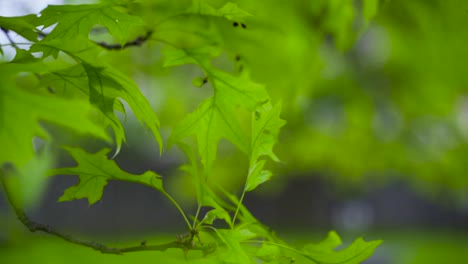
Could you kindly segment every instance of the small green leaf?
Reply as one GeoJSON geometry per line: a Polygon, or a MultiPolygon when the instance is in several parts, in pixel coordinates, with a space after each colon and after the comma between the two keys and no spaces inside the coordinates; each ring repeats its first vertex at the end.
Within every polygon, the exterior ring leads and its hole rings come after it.
{"type": "Polygon", "coordinates": [[[128,173],[120,169],[114,160],[110,160],[107,156],[111,149],[104,149],[94,154],[86,152],[79,148],[75,148],[67,147],[66,149],[79,165],[75,167],[54,169],[50,171],[49,175],[56,175],[60,174],[71,175],[78,175],[80,180],[78,184],[67,189],[59,201],[69,201],[77,199],[87,198],[90,205],[100,200],[103,194],[103,190],[109,180],[117,180],[137,183],[149,186],[165,194],[162,182],[161,176],[151,171],[148,171],[140,175],[136,175],[128,173]]]}
{"type": "Polygon", "coordinates": [[[207,212],[207,213],[203,219],[202,218],[202,223],[211,225],[217,219],[224,219],[229,225],[231,221],[231,218],[227,212],[226,210],[220,208],[216,208],[207,212]]]}
{"type": "Polygon", "coordinates": [[[267,181],[272,177],[272,173],[270,171],[264,170],[263,169],[263,168],[265,164],[265,160],[262,160],[256,163],[250,168],[245,187],[245,191],[248,192],[253,190],[259,185],[267,181]]]}
{"type": "Polygon", "coordinates": [[[252,124],[251,163],[263,156],[269,156],[273,160],[278,162],[279,160],[273,152],[273,145],[277,142],[280,128],[286,124],[286,122],[280,118],[281,108],[281,104],[271,107],[270,103],[266,103],[259,107],[255,113],[252,119],[252,124]]]}
{"type": "Polygon", "coordinates": [[[267,101],[260,105],[252,117],[252,124],[251,149],[249,173],[247,179],[245,187],[245,191],[252,191],[261,184],[267,181],[272,177],[272,173],[267,170],[262,170],[265,164],[265,160],[259,160],[260,157],[264,156],[268,156],[273,160],[278,162],[279,160],[273,152],[273,146],[276,144],[280,129],[286,122],[280,118],[281,109],[281,105],[279,104],[272,108],[269,101],[267,101]]]}

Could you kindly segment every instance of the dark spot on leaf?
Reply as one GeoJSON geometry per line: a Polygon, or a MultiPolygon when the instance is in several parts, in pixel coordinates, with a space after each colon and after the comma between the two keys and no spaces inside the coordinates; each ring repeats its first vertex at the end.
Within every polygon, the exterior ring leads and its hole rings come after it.
{"type": "Polygon", "coordinates": [[[55,94],[55,91],[52,87],[48,86],[47,88],[50,93],[55,94]]]}
{"type": "Polygon", "coordinates": [[[147,243],[144,239],[143,241],[141,241],[140,245],[142,246],[146,246],[146,242],[147,243]]]}
{"type": "Polygon", "coordinates": [[[208,82],[208,78],[206,77],[205,77],[202,82],[204,84],[206,84],[208,82]]]}
{"type": "Polygon", "coordinates": [[[236,62],[237,61],[240,61],[241,58],[239,54],[238,53],[235,57],[236,62]]]}
{"type": "Polygon", "coordinates": [[[255,115],[256,120],[259,120],[261,116],[261,114],[258,110],[257,112],[256,110],[255,115]]]}
{"type": "Polygon", "coordinates": [[[237,22],[233,22],[233,26],[236,27],[240,24],[237,22]]]}
{"type": "Polygon", "coordinates": [[[242,28],[245,29],[247,28],[247,25],[243,23],[241,23],[242,28]]]}
{"type": "Polygon", "coordinates": [[[2,164],[1,169],[5,172],[7,173],[15,170],[15,165],[14,167],[13,163],[9,162],[6,162],[2,164]]]}

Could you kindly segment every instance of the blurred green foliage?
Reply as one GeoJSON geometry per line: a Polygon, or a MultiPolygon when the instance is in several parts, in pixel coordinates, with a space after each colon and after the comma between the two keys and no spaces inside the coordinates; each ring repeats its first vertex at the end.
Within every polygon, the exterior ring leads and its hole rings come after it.
{"type": "MultiPolygon", "coordinates": [[[[376,181],[398,178],[409,182],[426,193],[443,192],[447,189],[456,197],[464,199],[468,182],[466,162],[468,131],[467,73],[463,65],[466,55],[464,41],[468,36],[464,26],[468,21],[468,4],[464,1],[417,0],[413,1],[333,1],[267,1],[235,1],[245,10],[254,15],[245,18],[246,28],[234,27],[232,23],[212,17],[196,18],[188,16],[185,20],[169,23],[164,34],[173,34],[173,39],[178,40],[177,33],[179,29],[194,36],[182,44],[191,47],[201,45],[205,35],[220,31],[221,37],[211,44],[225,46],[225,53],[214,60],[215,65],[232,71],[232,60],[237,61],[234,70],[248,70],[254,82],[265,84],[274,102],[282,102],[283,108],[281,117],[289,122],[282,130],[280,141],[275,150],[282,163],[275,171],[285,175],[304,175],[313,172],[336,177],[337,182],[347,181],[359,184],[370,177],[376,181]]],[[[169,70],[163,68],[160,62],[160,46],[150,43],[145,48],[143,57],[139,51],[129,50],[126,58],[117,58],[112,53],[107,57],[121,69],[141,78],[141,83],[161,119],[162,129],[171,127],[196,106],[211,90],[204,87],[197,89],[190,81],[199,82],[202,75],[198,68],[190,66],[169,70]]],[[[222,144],[215,172],[226,176],[221,179],[226,185],[240,188],[243,174],[247,166],[229,166],[230,161],[243,159],[229,144],[222,144]]],[[[148,19],[155,23],[165,19],[164,1],[158,1],[148,13],[148,19]]],[[[223,1],[208,1],[215,6],[221,6],[223,1]]],[[[181,9],[186,2],[180,1],[181,9]]]]}

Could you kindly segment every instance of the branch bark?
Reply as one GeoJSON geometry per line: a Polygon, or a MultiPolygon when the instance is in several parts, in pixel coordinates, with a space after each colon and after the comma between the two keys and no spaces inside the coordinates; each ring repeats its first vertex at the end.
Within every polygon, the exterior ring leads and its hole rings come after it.
{"type": "Polygon", "coordinates": [[[7,186],[5,177],[8,175],[4,172],[15,168],[10,164],[3,164],[2,168],[0,168],[0,182],[9,203],[12,207],[19,221],[32,232],[40,231],[60,238],[68,242],[93,249],[105,254],[112,254],[121,255],[125,253],[144,251],[161,251],[163,252],[171,248],[177,248],[182,249],[185,253],[191,250],[198,250],[203,251],[204,254],[208,254],[214,250],[216,246],[214,244],[200,245],[195,245],[193,242],[193,237],[189,240],[177,240],[167,243],[152,245],[147,245],[145,241],[141,242],[141,244],[137,246],[125,247],[112,247],[93,241],[85,241],[59,231],[49,225],[36,222],[30,219],[22,209],[18,205],[14,204],[11,193],[7,186]]]}
{"type": "Polygon", "coordinates": [[[140,46],[144,44],[151,36],[153,33],[153,31],[148,31],[145,35],[141,36],[139,36],[133,40],[128,42],[123,45],[119,44],[110,44],[103,42],[95,42],[95,43],[104,48],[108,50],[119,50],[130,47],[135,46],[140,46]]]}

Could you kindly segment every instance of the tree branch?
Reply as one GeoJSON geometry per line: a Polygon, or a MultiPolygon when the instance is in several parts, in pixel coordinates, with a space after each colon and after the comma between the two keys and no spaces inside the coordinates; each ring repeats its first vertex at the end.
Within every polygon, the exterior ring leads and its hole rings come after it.
{"type": "Polygon", "coordinates": [[[202,245],[204,244],[196,245],[193,241],[193,236],[189,239],[180,240],[180,238],[168,243],[153,245],[147,245],[145,240],[139,246],[126,247],[112,247],[93,241],[85,241],[59,231],[48,225],[36,222],[30,219],[18,206],[14,204],[10,190],[8,190],[4,176],[7,174],[3,172],[14,169],[11,164],[7,163],[0,168],[0,182],[6,195],[8,201],[12,207],[18,219],[32,232],[40,231],[60,238],[68,242],[79,245],[91,248],[105,254],[112,254],[121,255],[125,253],[143,251],[165,251],[171,248],[181,248],[185,253],[191,250],[201,250],[205,255],[211,253],[217,245],[213,244],[202,245]]]}
{"type": "Polygon", "coordinates": [[[140,46],[144,44],[151,36],[153,33],[153,31],[149,30],[145,35],[141,36],[139,36],[133,40],[128,42],[123,45],[117,44],[110,44],[103,42],[95,42],[95,43],[104,48],[110,50],[122,50],[122,49],[134,46],[140,46]]]}
{"type": "Polygon", "coordinates": [[[0,30],[3,31],[7,38],[11,44],[15,49],[18,49],[18,47],[9,34],[10,31],[9,30],[2,27],[0,27],[0,30]]]}

